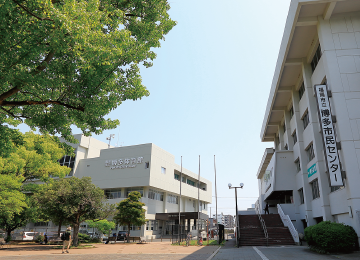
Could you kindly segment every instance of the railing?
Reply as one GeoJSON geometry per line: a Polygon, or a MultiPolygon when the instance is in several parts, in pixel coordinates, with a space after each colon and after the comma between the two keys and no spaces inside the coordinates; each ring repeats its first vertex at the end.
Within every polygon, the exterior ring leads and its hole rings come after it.
{"type": "Polygon", "coordinates": [[[257,200],[255,204],[255,210],[258,216],[260,222],[263,229],[266,240],[266,244],[268,247],[268,235],[266,226],[265,222],[261,216],[262,209],[261,211],[260,206],[259,200],[257,200]]]}
{"type": "Polygon", "coordinates": [[[280,205],[281,204],[277,204],[277,207],[280,218],[281,218],[284,225],[284,226],[288,227],[291,234],[294,240],[294,242],[298,244],[299,242],[299,238],[298,233],[293,224],[289,216],[284,213],[280,205]]]}

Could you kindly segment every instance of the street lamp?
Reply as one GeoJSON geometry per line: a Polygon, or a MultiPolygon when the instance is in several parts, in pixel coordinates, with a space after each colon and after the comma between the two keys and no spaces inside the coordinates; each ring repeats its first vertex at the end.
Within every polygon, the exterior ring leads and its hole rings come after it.
{"type": "Polygon", "coordinates": [[[235,214],[236,218],[236,243],[238,248],[239,246],[238,236],[239,234],[239,230],[238,223],[239,225],[238,216],[237,197],[237,188],[241,188],[242,189],[244,185],[243,182],[242,184],[241,182],[239,187],[232,187],[232,185],[230,182],[228,185],[229,189],[235,189],[235,193],[236,205],[236,216],[235,214]]]}

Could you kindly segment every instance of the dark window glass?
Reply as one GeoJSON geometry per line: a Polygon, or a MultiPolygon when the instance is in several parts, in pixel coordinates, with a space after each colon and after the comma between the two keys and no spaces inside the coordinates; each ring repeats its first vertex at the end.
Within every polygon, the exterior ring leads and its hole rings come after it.
{"type": "Polygon", "coordinates": [[[307,153],[309,163],[313,158],[315,158],[314,150],[313,148],[313,144],[311,144],[307,149],[306,151],[307,153]]]}
{"type": "Polygon", "coordinates": [[[283,127],[283,131],[285,134],[286,130],[286,126],[284,122],[283,127]]]}
{"type": "Polygon", "coordinates": [[[301,167],[299,157],[295,162],[297,170],[297,172],[300,172],[301,171],[301,167]]]}
{"type": "Polygon", "coordinates": [[[306,129],[307,125],[308,127],[309,121],[309,114],[307,110],[306,112],[303,118],[302,118],[304,129],[306,129]]]}
{"type": "Polygon", "coordinates": [[[299,90],[299,99],[301,100],[302,97],[305,91],[304,82],[303,82],[299,90]]]}
{"type": "Polygon", "coordinates": [[[293,107],[291,107],[289,111],[290,113],[290,120],[292,118],[294,114],[293,107]]]}
{"type": "Polygon", "coordinates": [[[297,138],[296,131],[295,131],[292,136],[293,138],[293,143],[296,144],[297,142],[297,138]]]}
{"type": "Polygon", "coordinates": [[[298,190],[300,198],[300,204],[304,204],[304,199],[303,188],[302,188],[298,190]]]}
{"type": "Polygon", "coordinates": [[[320,196],[319,188],[318,179],[315,179],[314,181],[310,183],[312,189],[312,193],[313,199],[319,198],[320,196]]]}
{"type": "Polygon", "coordinates": [[[321,50],[320,43],[315,53],[311,62],[312,72],[314,72],[314,70],[315,70],[318,63],[321,57],[321,50]]]}

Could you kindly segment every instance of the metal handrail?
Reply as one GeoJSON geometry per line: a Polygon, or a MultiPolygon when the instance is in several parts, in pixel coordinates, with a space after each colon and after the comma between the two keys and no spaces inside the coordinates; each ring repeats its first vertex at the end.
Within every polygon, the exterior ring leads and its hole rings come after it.
{"type": "Polygon", "coordinates": [[[284,226],[288,227],[291,234],[293,238],[295,243],[299,243],[299,237],[298,232],[294,226],[289,216],[284,213],[280,205],[281,204],[277,204],[277,207],[279,215],[281,218],[284,225],[284,226]]]}
{"type": "Polygon", "coordinates": [[[258,216],[260,222],[263,229],[267,244],[268,247],[268,234],[265,222],[261,216],[261,211],[259,202],[258,200],[255,204],[255,210],[258,216]]]}

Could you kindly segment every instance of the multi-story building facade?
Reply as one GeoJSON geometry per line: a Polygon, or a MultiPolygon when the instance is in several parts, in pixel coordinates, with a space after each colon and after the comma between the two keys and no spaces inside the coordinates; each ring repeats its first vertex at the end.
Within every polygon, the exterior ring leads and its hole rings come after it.
{"type": "Polygon", "coordinates": [[[225,225],[225,217],[223,213],[221,212],[219,215],[218,213],[216,218],[216,214],[213,214],[213,219],[216,220],[217,218],[217,223],[220,224],[225,225]]]}
{"type": "MultiPolygon", "coordinates": [[[[71,144],[75,149],[75,157],[66,156],[60,160],[60,164],[69,166],[72,170],[67,178],[74,176],[80,178],[85,177],[91,177],[94,184],[104,190],[109,203],[118,203],[127,198],[128,193],[132,191],[139,191],[142,195],[142,201],[145,205],[147,224],[140,227],[132,227],[131,236],[159,237],[177,232],[177,227],[179,223],[179,209],[181,224],[185,230],[192,231],[196,235],[198,226],[196,222],[199,220],[202,229],[206,229],[206,225],[208,205],[211,201],[212,187],[211,182],[201,177],[199,182],[198,175],[176,164],[174,156],[168,152],[151,143],[131,146],[117,147],[108,147],[108,145],[93,138],[75,134],[75,138],[80,142],[76,144],[71,144]],[[180,182],[182,187],[180,200],[180,182]],[[198,201],[198,189],[200,198],[198,201]]],[[[55,229],[54,225],[46,223],[31,223],[25,229],[43,231],[55,229]]],[[[124,230],[128,227],[118,226],[113,232],[124,230]]],[[[82,224],[82,229],[86,229],[86,223],[82,224]]]]}
{"type": "Polygon", "coordinates": [[[233,228],[235,223],[234,220],[234,216],[232,215],[224,215],[224,224],[225,228],[233,228]]]}
{"type": "Polygon", "coordinates": [[[304,228],[324,220],[334,221],[351,225],[360,237],[360,66],[360,1],[349,0],[341,1],[292,0],[290,6],[261,131],[261,141],[274,143],[274,147],[265,150],[257,175],[259,182],[260,208],[264,210],[266,202],[270,204],[270,212],[277,212],[276,204],[280,204],[283,211],[288,214],[299,232],[303,232],[304,228]]]}

